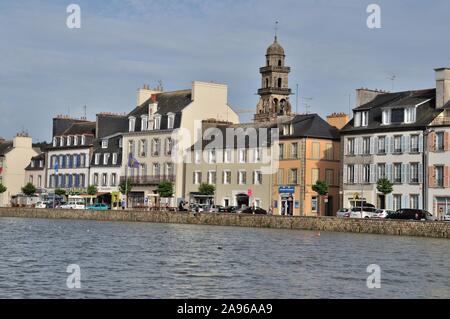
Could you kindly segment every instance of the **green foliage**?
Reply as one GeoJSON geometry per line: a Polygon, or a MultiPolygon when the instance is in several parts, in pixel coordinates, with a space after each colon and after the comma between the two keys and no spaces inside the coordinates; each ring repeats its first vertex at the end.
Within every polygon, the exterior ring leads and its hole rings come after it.
{"type": "Polygon", "coordinates": [[[0,184],[0,194],[4,193],[5,191],[6,193],[7,188],[1,183],[0,184]]]}
{"type": "Polygon", "coordinates": [[[65,196],[66,194],[66,190],[58,188],[58,189],[55,190],[55,194],[59,196],[65,196]]]}
{"type": "Polygon", "coordinates": [[[129,180],[127,179],[126,181],[122,181],[119,185],[119,191],[124,195],[128,195],[132,190],[132,186],[129,180]]]}
{"type": "Polygon", "coordinates": [[[385,195],[392,193],[393,189],[393,183],[391,183],[388,179],[382,178],[384,179],[379,179],[377,183],[377,190],[385,195]]]}
{"type": "Polygon", "coordinates": [[[328,194],[328,189],[329,187],[327,183],[323,181],[318,181],[312,186],[312,190],[318,194],[318,195],[323,196],[328,194]]]}
{"type": "Polygon", "coordinates": [[[91,195],[96,195],[98,190],[97,187],[98,186],[93,185],[89,185],[91,186],[88,186],[87,190],[87,194],[93,196],[91,195]]]}
{"type": "Polygon", "coordinates": [[[201,195],[205,195],[210,196],[214,195],[215,191],[215,186],[207,183],[202,183],[199,187],[199,189],[198,190],[201,195]]]}
{"type": "Polygon", "coordinates": [[[157,192],[161,198],[168,198],[172,197],[174,192],[172,183],[168,181],[163,181],[158,185],[157,192]]]}
{"type": "Polygon", "coordinates": [[[25,195],[30,196],[34,195],[36,192],[36,187],[31,183],[27,183],[23,188],[22,186],[22,191],[25,195]]]}

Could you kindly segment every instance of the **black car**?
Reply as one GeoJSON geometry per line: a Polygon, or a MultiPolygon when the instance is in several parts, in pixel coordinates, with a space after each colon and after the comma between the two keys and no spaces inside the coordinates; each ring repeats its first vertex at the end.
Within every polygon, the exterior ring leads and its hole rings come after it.
{"type": "Polygon", "coordinates": [[[412,220],[432,220],[434,216],[427,211],[420,209],[400,209],[395,212],[387,215],[386,218],[389,219],[393,219],[412,220]]]}
{"type": "Polygon", "coordinates": [[[257,207],[248,207],[241,211],[242,214],[252,214],[267,215],[267,211],[261,208],[257,207]]]}
{"type": "Polygon", "coordinates": [[[224,212],[231,213],[235,213],[238,208],[237,206],[227,206],[229,207],[225,207],[224,212]]]}

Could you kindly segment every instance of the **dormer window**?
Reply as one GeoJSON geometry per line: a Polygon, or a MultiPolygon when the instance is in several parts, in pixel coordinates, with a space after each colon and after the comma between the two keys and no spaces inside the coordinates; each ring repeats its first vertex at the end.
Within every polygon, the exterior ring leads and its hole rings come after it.
{"type": "Polygon", "coordinates": [[[83,134],[81,137],[81,145],[85,145],[86,143],[86,138],[83,134]]]}
{"type": "Polygon", "coordinates": [[[155,130],[159,130],[160,128],[161,121],[161,117],[160,115],[156,115],[155,117],[154,124],[154,128],[155,130]]]}
{"type": "Polygon", "coordinates": [[[74,146],[77,146],[78,144],[78,136],[74,136],[73,143],[74,146]]]}
{"type": "Polygon", "coordinates": [[[171,113],[168,113],[168,116],[167,129],[172,129],[174,128],[174,124],[175,114],[171,113]]]}
{"type": "Polygon", "coordinates": [[[364,127],[368,126],[369,112],[370,111],[358,111],[360,112],[355,112],[354,119],[354,126],[357,127],[364,127]]]}
{"type": "Polygon", "coordinates": [[[384,109],[382,112],[382,124],[385,125],[389,125],[391,122],[391,109],[384,109]]]}
{"type": "Polygon", "coordinates": [[[123,142],[123,138],[120,138],[119,141],[119,148],[122,148],[123,142]]]}
{"type": "Polygon", "coordinates": [[[100,156],[101,154],[100,153],[96,153],[95,156],[95,165],[99,165],[100,160],[100,156]]]}
{"type": "Polygon", "coordinates": [[[148,129],[148,117],[144,115],[142,116],[141,117],[141,131],[147,131],[148,129]]]}
{"type": "Polygon", "coordinates": [[[64,146],[64,137],[60,137],[60,147],[64,146]]]}
{"type": "Polygon", "coordinates": [[[53,147],[56,147],[57,145],[57,137],[54,137],[53,140],[53,147]]]}
{"type": "Polygon", "coordinates": [[[409,124],[411,123],[415,123],[416,119],[416,108],[414,107],[407,107],[409,108],[405,108],[405,123],[409,124]]]}
{"type": "Polygon", "coordinates": [[[70,136],[68,136],[67,139],[67,146],[71,146],[72,141],[72,137],[70,136]]]}
{"type": "Polygon", "coordinates": [[[108,141],[109,140],[105,139],[103,140],[102,141],[102,148],[104,149],[108,148],[108,141]]]}
{"type": "Polygon", "coordinates": [[[35,167],[35,163],[33,159],[31,162],[31,168],[34,168],[35,167]]]}
{"type": "Polygon", "coordinates": [[[135,130],[135,119],[136,121],[135,117],[129,117],[129,132],[134,132],[135,130]]]}

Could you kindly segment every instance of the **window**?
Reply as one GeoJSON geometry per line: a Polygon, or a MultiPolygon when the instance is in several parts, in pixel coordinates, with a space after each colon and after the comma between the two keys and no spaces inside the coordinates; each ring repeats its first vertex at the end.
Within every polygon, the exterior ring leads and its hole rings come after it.
{"type": "Polygon", "coordinates": [[[202,151],[200,150],[195,150],[194,157],[195,157],[194,160],[196,164],[202,163],[201,162],[202,154],[202,151]]]}
{"type": "Polygon", "coordinates": [[[109,140],[106,139],[102,140],[102,144],[101,147],[104,149],[108,148],[108,141],[109,140]]]}
{"type": "Polygon", "coordinates": [[[153,163],[153,176],[158,177],[161,175],[161,170],[160,163],[153,163]]]}
{"type": "Polygon", "coordinates": [[[112,173],[111,176],[111,186],[114,186],[112,187],[116,186],[117,180],[117,175],[116,173],[112,173]]]}
{"type": "Polygon", "coordinates": [[[261,162],[262,160],[262,150],[261,148],[258,148],[254,149],[254,162],[257,163],[261,162]]]}
{"type": "Polygon", "coordinates": [[[29,183],[33,184],[33,175],[30,175],[29,178],[29,183]]]}
{"type": "Polygon", "coordinates": [[[117,165],[117,161],[118,155],[117,153],[113,153],[112,160],[112,165],[117,165]]]}
{"type": "Polygon", "coordinates": [[[392,122],[390,121],[391,119],[391,111],[390,109],[386,109],[382,111],[382,124],[384,125],[388,125],[392,122]]]}
{"type": "Polygon", "coordinates": [[[298,143],[292,143],[291,145],[291,149],[290,153],[291,155],[291,159],[297,159],[298,157],[298,143]]]}
{"type": "Polygon", "coordinates": [[[316,142],[313,142],[312,145],[312,158],[315,159],[320,159],[320,143],[316,142]]]}
{"type": "Polygon", "coordinates": [[[279,147],[279,159],[282,160],[284,159],[284,144],[281,144],[280,142],[279,147]]]}
{"type": "Polygon", "coordinates": [[[253,177],[253,184],[258,185],[262,184],[262,172],[258,170],[256,170],[255,172],[254,170],[253,177]]]}
{"type": "Polygon", "coordinates": [[[93,185],[99,186],[98,185],[98,181],[99,183],[98,179],[99,177],[98,173],[95,173],[93,176],[93,185]]]}
{"type": "Polygon", "coordinates": [[[147,131],[148,129],[148,117],[146,116],[141,116],[141,131],[147,131]]]}
{"type": "Polygon", "coordinates": [[[156,115],[154,119],[154,128],[155,130],[159,130],[160,129],[161,121],[161,117],[160,115],[156,115]]]}
{"type": "Polygon", "coordinates": [[[419,183],[419,163],[410,163],[410,183],[419,183]]]}
{"type": "Polygon", "coordinates": [[[394,137],[394,153],[402,153],[402,136],[397,135],[395,136],[394,137]]]}
{"type": "Polygon", "coordinates": [[[402,164],[400,163],[394,163],[394,183],[401,183],[402,181],[402,164]]]}
{"type": "Polygon", "coordinates": [[[172,152],[173,145],[173,141],[172,138],[166,138],[165,148],[165,152],[167,156],[171,156],[172,152]]]}
{"type": "Polygon", "coordinates": [[[371,148],[370,141],[370,137],[364,137],[363,140],[363,154],[366,155],[370,155],[370,146],[371,148]]]}
{"type": "Polygon", "coordinates": [[[226,170],[224,171],[223,172],[223,184],[230,184],[231,182],[231,171],[227,170],[226,170]]]}
{"type": "Polygon", "coordinates": [[[74,146],[77,146],[78,144],[78,136],[74,136],[74,138],[73,142],[74,146]]]}
{"type": "Polygon", "coordinates": [[[318,200],[316,196],[313,196],[311,199],[311,211],[313,212],[317,212],[318,210],[318,200]]]}
{"type": "Polygon", "coordinates": [[[355,112],[354,115],[354,126],[356,127],[360,127],[361,125],[361,112],[355,112]]]}
{"type": "Polygon", "coordinates": [[[443,187],[444,185],[444,167],[442,166],[435,166],[435,186],[438,187],[443,187]]]}
{"type": "Polygon", "coordinates": [[[39,167],[42,168],[44,167],[44,161],[43,160],[39,160],[39,167]]]}
{"type": "Polygon", "coordinates": [[[311,174],[312,178],[311,183],[312,185],[316,184],[316,183],[319,179],[319,174],[320,172],[318,168],[313,168],[312,171],[312,176],[311,174]]]}
{"type": "Polygon", "coordinates": [[[414,123],[416,120],[416,108],[414,107],[407,107],[409,108],[405,108],[405,123],[414,123]]]}
{"type": "Polygon", "coordinates": [[[238,172],[238,184],[242,185],[246,184],[246,171],[242,170],[238,172]]]}
{"type": "Polygon", "coordinates": [[[410,140],[410,152],[415,153],[419,153],[419,135],[411,135],[410,140]]]}
{"type": "Polygon", "coordinates": [[[85,135],[82,135],[81,138],[81,145],[85,145],[86,143],[86,139],[85,135]]]}
{"type": "Polygon", "coordinates": [[[331,143],[327,143],[325,146],[325,154],[326,160],[333,160],[334,158],[334,153],[333,144],[331,143]]]}
{"type": "Polygon", "coordinates": [[[173,129],[174,127],[174,123],[175,115],[173,113],[169,113],[168,116],[168,120],[167,129],[173,129]]]}
{"type": "Polygon", "coordinates": [[[326,169],[326,181],[327,185],[332,186],[330,185],[334,185],[334,171],[331,169],[326,169]]]}
{"type": "Polygon", "coordinates": [[[57,141],[58,143],[57,138],[58,137],[54,137],[53,140],[53,147],[56,147],[57,145],[57,141]]]}
{"type": "Polygon", "coordinates": [[[173,163],[166,163],[166,176],[171,178],[172,177],[174,176],[174,168],[173,163]]]}
{"type": "Polygon", "coordinates": [[[413,209],[419,209],[419,195],[415,194],[411,194],[410,197],[410,208],[413,209]]]}
{"type": "Polygon", "coordinates": [[[347,170],[347,180],[349,184],[354,184],[355,182],[355,166],[353,165],[348,165],[347,170]]]}
{"type": "Polygon", "coordinates": [[[122,148],[123,144],[123,138],[120,138],[119,141],[119,148],[122,148]]]}
{"type": "Polygon", "coordinates": [[[370,166],[369,164],[364,164],[363,167],[363,182],[366,183],[370,183],[370,173],[371,175],[370,166]]]}
{"type": "Polygon", "coordinates": [[[193,174],[193,183],[196,184],[201,184],[202,178],[202,173],[199,171],[195,171],[193,174]]]}
{"type": "Polygon", "coordinates": [[[107,173],[103,173],[102,176],[102,186],[107,186],[107,173]]]}
{"type": "Polygon", "coordinates": [[[135,150],[134,141],[132,140],[131,139],[128,143],[128,152],[132,154],[133,155],[135,154],[135,150]]]}
{"type": "Polygon", "coordinates": [[[61,147],[64,146],[64,137],[60,137],[60,145],[61,147]]]}
{"type": "Polygon", "coordinates": [[[216,150],[213,148],[208,151],[208,163],[211,164],[215,164],[216,162],[216,150]]]}
{"type": "Polygon", "coordinates": [[[38,175],[38,180],[37,185],[38,187],[42,187],[42,176],[40,175],[38,175]]]}
{"type": "Polygon", "coordinates": [[[129,132],[134,132],[135,130],[135,119],[136,121],[135,117],[129,117],[129,132]]]}
{"type": "Polygon", "coordinates": [[[386,177],[386,164],[384,163],[379,163],[377,166],[377,178],[380,179],[385,179],[386,177]]]}
{"type": "Polygon", "coordinates": [[[393,210],[398,210],[402,208],[401,202],[402,196],[402,195],[395,194],[394,196],[393,194],[393,210]]]}
{"type": "Polygon", "coordinates": [[[247,150],[245,149],[240,149],[239,152],[239,163],[246,163],[247,161],[247,150]]]}
{"type": "Polygon", "coordinates": [[[384,136],[379,136],[378,138],[377,153],[380,154],[386,154],[386,137],[384,136]]]}
{"type": "Polygon", "coordinates": [[[35,166],[35,162],[33,159],[31,162],[31,168],[34,168],[35,166]]]}
{"type": "Polygon", "coordinates": [[[208,183],[213,185],[216,184],[216,171],[208,171],[208,183]]]}
{"type": "Polygon", "coordinates": [[[368,126],[369,115],[369,111],[364,111],[362,112],[361,113],[361,126],[365,127],[368,126]]]}
{"type": "Polygon", "coordinates": [[[108,165],[110,156],[110,153],[105,153],[103,156],[103,165],[108,165]]]}
{"type": "Polygon", "coordinates": [[[284,183],[284,169],[280,168],[279,170],[278,168],[278,175],[277,173],[278,183],[279,185],[283,185],[284,183]]]}
{"type": "Polygon", "coordinates": [[[152,141],[152,156],[159,156],[160,154],[160,139],[158,138],[154,138],[152,141]]]}
{"type": "Polygon", "coordinates": [[[224,162],[227,163],[231,163],[232,161],[232,150],[230,149],[225,149],[224,154],[224,162]]]}
{"type": "Polygon", "coordinates": [[[404,121],[405,113],[403,108],[398,108],[400,109],[392,109],[391,112],[391,123],[395,124],[404,123],[404,121]]]}
{"type": "Polygon", "coordinates": [[[95,165],[99,165],[100,161],[100,157],[101,155],[100,153],[96,153],[95,156],[95,165]]]}
{"type": "Polygon", "coordinates": [[[72,141],[72,137],[70,136],[68,136],[67,139],[67,146],[71,146],[72,141]]]}
{"type": "Polygon", "coordinates": [[[347,149],[348,155],[355,155],[355,138],[348,138],[347,141],[347,149]]]}
{"type": "Polygon", "coordinates": [[[289,183],[295,185],[299,184],[298,183],[298,170],[296,169],[290,169],[289,172],[289,183]]]}
{"type": "Polygon", "coordinates": [[[438,151],[444,151],[444,132],[436,132],[435,135],[435,150],[438,151]]]}
{"type": "Polygon", "coordinates": [[[147,139],[141,139],[139,143],[139,154],[141,157],[145,157],[147,156],[148,148],[148,144],[147,139]]]}

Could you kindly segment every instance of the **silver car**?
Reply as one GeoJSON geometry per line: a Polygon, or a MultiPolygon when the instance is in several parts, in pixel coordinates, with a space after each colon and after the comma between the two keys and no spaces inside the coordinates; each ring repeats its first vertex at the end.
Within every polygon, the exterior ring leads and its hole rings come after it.
{"type": "Polygon", "coordinates": [[[347,218],[351,216],[351,214],[352,210],[349,208],[343,208],[339,210],[336,214],[337,217],[343,218],[347,218]]]}

